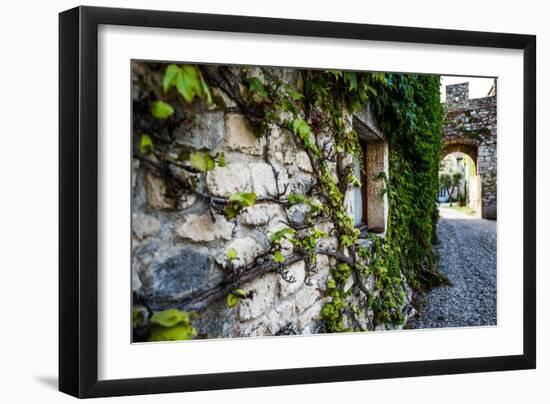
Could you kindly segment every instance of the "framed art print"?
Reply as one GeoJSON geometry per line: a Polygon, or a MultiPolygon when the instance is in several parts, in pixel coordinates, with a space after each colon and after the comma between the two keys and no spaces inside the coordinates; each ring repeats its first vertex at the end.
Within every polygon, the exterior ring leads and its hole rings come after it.
{"type": "Polygon", "coordinates": [[[535,36],[523,35],[170,12],[80,7],[60,13],[60,390],[79,398],[535,368],[535,36]]]}

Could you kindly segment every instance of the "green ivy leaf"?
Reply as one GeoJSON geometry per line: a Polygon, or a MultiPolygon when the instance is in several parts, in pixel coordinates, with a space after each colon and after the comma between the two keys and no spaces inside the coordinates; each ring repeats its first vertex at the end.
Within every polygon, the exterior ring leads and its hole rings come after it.
{"type": "Polygon", "coordinates": [[[188,340],[193,338],[196,334],[196,332],[192,326],[185,324],[180,324],[173,327],[154,327],[149,338],[149,342],[167,341],[171,341],[188,340]]]}
{"type": "Polygon", "coordinates": [[[249,79],[249,90],[252,94],[257,96],[261,99],[267,98],[268,94],[262,82],[259,78],[255,77],[253,77],[249,79]]]}
{"type": "Polygon", "coordinates": [[[230,261],[237,259],[238,255],[237,249],[231,248],[229,250],[228,248],[226,255],[227,255],[227,259],[230,261]]]}
{"type": "Polygon", "coordinates": [[[230,202],[234,202],[243,207],[253,206],[255,203],[256,197],[255,193],[251,192],[250,193],[242,192],[238,192],[231,195],[230,194],[229,200],[230,202]]]}
{"type": "Polygon", "coordinates": [[[214,169],[215,165],[214,159],[208,154],[203,152],[196,151],[191,153],[190,152],[189,161],[192,167],[201,172],[206,172],[214,169]]]}
{"type": "Polygon", "coordinates": [[[287,227],[273,233],[270,238],[272,242],[279,243],[281,240],[291,238],[296,232],[297,231],[291,228],[287,227]]]}
{"type": "Polygon", "coordinates": [[[256,199],[255,193],[237,192],[237,193],[230,195],[228,199],[228,203],[225,208],[224,211],[226,218],[231,219],[235,218],[241,211],[245,207],[254,206],[256,199]]]}
{"type": "Polygon", "coordinates": [[[212,99],[211,91],[210,91],[209,87],[203,78],[201,73],[200,77],[201,85],[203,92],[204,95],[208,104],[212,104],[213,100],[212,99]]]}
{"type": "Polygon", "coordinates": [[[231,308],[235,306],[239,303],[241,299],[237,296],[232,293],[229,293],[227,296],[226,301],[229,308],[231,308]]]}
{"type": "Polygon", "coordinates": [[[307,122],[300,118],[296,118],[293,122],[293,130],[294,134],[298,135],[302,140],[309,137],[311,133],[311,130],[307,122]]]}
{"type": "Polygon", "coordinates": [[[174,110],[172,106],[164,101],[159,100],[152,103],[151,112],[154,117],[158,119],[165,119],[172,115],[174,112],[174,110]]]}
{"type": "Polygon", "coordinates": [[[278,263],[282,263],[285,261],[285,257],[284,256],[281,252],[280,250],[276,250],[273,256],[274,262],[278,263]]]}
{"type": "Polygon", "coordinates": [[[228,204],[224,209],[224,214],[226,217],[226,218],[230,220],[236,218],[240,211],[240,208],[235,206],[236,205],[228,204]]]}
{"type": "Polygon", "coordinates": [[[342,235],[340,239],[340,242],[343,247],[348,247],[352,245],[353,243],[353,242],[352,238],[347,235],[342,235]]]}
{"type": "Polygon", "coordinates": [[[140,138],[140,152],[144,155],[148,156],[154,153],[154,147],[152,139],[148,134],[142,134],[140,138]]]}
{"type": "Polygon", "coordinates": [[[190,320],[189,313],[185,312],[175,309],[167,309],[167,310],[156,312],[150,317],[150,322],[164,327],[172,327],[181,322],[189,323],[190,320]]]}
{"type": "Polygon", "coordinates": [[[171,65],[168,65],[165,71],[163,78],[163,88],[164,92],[167,92],[170,88],[170,87],[174,85],[176,77],[180,72],[180,70],[178,66],[174,64],[169,64],[171,65]]]}
{"type": "Polygon", "coordinates": [[[242,289],[237,289],[232,292],[235,296],[236,296],[240,298],[247,298],[248,295],[247,292],[242,289]]]}
{"type": "Polygon", "coordinates": [[[209,88],[198,67],[188,64],[180,66],[172,64],[166,68],[163,80],[163,85],[164,93],[171,89],[170,88],[175,87],[177,91],[182,97],[186,103],[191,103],[195,97],[199,98],[204,97],[210,105],[212,102],[212,96],[209,88]]]}
{"type": "Polygon", "coordinates": [[[292,194],[289,194],[287,199],[290,204],[292,205],[300,203],[305,202],[305,201],[307,197],[304,196],[299,194],[294,193],[290,193],[292,194]]]}
{"type": "Polygon", "coordinates": [[[356,90],[358,86],[357,77],[357,73],[353,72],[344,72],[344,81],[348,87],[350,91],[354,91],[356,90]]]}
{"type": "Polygon", "coordinates": [[[225,158],[224,153],[219,153],[216,158],[216,160],[217,164],[221,167],[225,167],[226,166],[226,162],[225,158]]]}

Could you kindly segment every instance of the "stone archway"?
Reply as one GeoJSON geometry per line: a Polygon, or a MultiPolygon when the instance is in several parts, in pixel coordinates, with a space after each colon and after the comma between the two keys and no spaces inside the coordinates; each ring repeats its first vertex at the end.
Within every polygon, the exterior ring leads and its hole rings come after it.
{"type": "Polygon", "coordinates": [[[443,129],[444,134],[442,152],[442,158],[453,152],[461,152],[471,157],[475,164],[476,171],[481,183],[481,217],[488,219],[496,219],[497,214],[497,122],[496,91],[484,98],[470,99],[469,95],[468,82],[446,86],[446,97],[447,101],[445,105],[446,113],[443,129]]]}
{"type": "MultiPolygon", "coordinates": [[[[443,145],[441,159],[442,164],[450,156],[456,157],[457,164],[461,160],[469,160],[472,162],[459,165],[459,169],[463,176],[459,187],[460,191],[456,191],[463,195],[467,206],[474,209],[478,213],[482,214],[482,184],[481,177],[478,173],[477,166],[478,146],[474,143],[453,141],[443,145]]],[[[450,160],[455,162],[454,158],[450,160]]]]}
{"type": "Polygon", "coordinates": [[[448,155],[452,153],[459,152],[467,155],[473,160],[477,175],[478,144],[475,142],[462,139],[458,140],[455,139],[444,142],[442,149],[442,159],[448,155]]]}

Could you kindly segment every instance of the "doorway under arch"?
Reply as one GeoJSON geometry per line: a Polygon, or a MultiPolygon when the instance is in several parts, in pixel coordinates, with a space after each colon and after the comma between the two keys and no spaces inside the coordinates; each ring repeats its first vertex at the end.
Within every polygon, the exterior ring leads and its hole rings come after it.
{"type": "Polygon", "coordinates": [[[438,197],[439,202],[446,202],[455,203],[460,206],[466,206],[476,211],[477,216],[481,216],[482,210],[482,184],[481,177],[477,171],[477,147],[470,144],[462,144],[456,143],[443,148],[440,167],[440,178],[446,174],[449,179],[453,178],[453,186],[449,189],[441,186],[438,197]]]}

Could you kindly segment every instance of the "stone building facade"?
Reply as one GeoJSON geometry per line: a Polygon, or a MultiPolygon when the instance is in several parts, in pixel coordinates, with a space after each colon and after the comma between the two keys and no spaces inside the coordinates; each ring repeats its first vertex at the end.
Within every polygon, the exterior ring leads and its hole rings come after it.
{"type": "Polygon", "coordinates": [[[475,164],[477,173],[479,177],[481,196],[481,217],[488,219],[497,219],[497,95],[496,82],[486,98],[469,99],[469,83],[463,83],[446,86],[446,114],[444,124],[444,137],[442,157],[454,152],[461,152],[471,157],[475,164]]]}
{"type": "MultiPolygon", "coordinates": [[[[165,180],[139,159],[133,158],[132,276],[134,296],[176,302],[153,304],[153,309],[176,308],[199,311],[199,317],[193,324],[198,331],[198,338],[209,338],[324,333],[321,311],[328,298],[325,294],[332,258],[319,253],[313,273],[307,273],[303,259],[288,266],[283,274],[273,271],[268,271],[239,286],[252,296],[229,308],[224,297],[207,300],[208,305],[197,304],[194,297],[222,285],[227,275],[228,250],[237,251],[236,267],[250,264],[257,256],[269,248],[271,235],[291,222],[297,226],[304,221],[308,207],[303,204],[284,206],[267,200],[246,208],[232,221],[210,209],[208,202],[200,193],[175,197],[169,193],[165,180]]],[[[253,192],[260,198],[280,193],[283,186],[286,193],[305,193],[315,181],[307,154],[297,146],[292,134],[278,127],[270,128],[268,136],[258,137],[232,101],[221,89],[213,87],[212,92],[221,107],[194,110],[194,121],[173,129],[176,141],[194,149],[225,154],[226,165],[205,173],[198,187],[219,198],[237,192],[253,192]]],[[[388,170],[388,145],[369,110],[346,118],[366,144],[366,196],[368,200],[368,227],[375,228],[383,239],[388,210],[386,197],[380,195],[383,184],[378,174],[388,170]]],[[[273,78],[300,87],[300,78],[296,70],[277,68],[232,68],[236,75],[258,77],[268,85],[273,78]]],[[[134,103],[148,93],[151,73],[145,64],[133,63],[134,103]]],[[[361,313],[357,320],[363,328],[369,328],[370,314],[365,297],[358,292],[350,296],[361,313]]],[[[336,248],[337,241],[330,233],[330,223],[322,223],[318,226],[330,235],[321,239],[321,246],[336,248]]],[[[408,292],[402,310],[406,317],[413,314],[411,289],[407,288],[408,292]]],[[[352,217],[357,203],[351,189],[345,199],[352,217]]],[[[372,279],[367,279],[364,286],[371,291],[374,287],[372,279]]],[[[366,237],[360,241],[366,246],[371,242],[366,237]]],[[[139,305],[139,299],[135,298],[134,305],[139,305]]],[[[390,328],[379,324],[378,329],[390,328]]]]}

